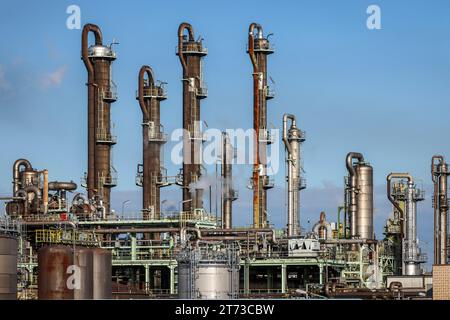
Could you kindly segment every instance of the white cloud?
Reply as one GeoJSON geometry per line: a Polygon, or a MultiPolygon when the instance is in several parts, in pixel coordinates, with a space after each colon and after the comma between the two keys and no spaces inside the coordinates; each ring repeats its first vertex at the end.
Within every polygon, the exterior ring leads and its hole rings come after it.
{"type": "Polygon", "coordinates": [[[41,83],[44,88],[55,87],[59,86],[62,82],[66,73],[68,66],[67,65],[63,65],[54,71],[46,74],[42,77],[42,79],[41,83]]]}

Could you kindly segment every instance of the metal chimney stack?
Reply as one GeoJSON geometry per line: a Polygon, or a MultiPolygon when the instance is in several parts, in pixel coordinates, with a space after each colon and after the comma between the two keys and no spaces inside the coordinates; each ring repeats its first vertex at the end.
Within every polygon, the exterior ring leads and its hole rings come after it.
{"type": "Polygon", "coordinates": [[[93,24],[86,24],[83,29],[82,34],[82,59],[86,67],[88,75],[88,167],[86,188],[90,199],[94,198],[103,205],[106,215],[110,213],[110,189],[117,185],[117,180],[116,173],[111,163],[111,148],[116,143],[116,139],[111,133],[110,104],[117,100],[116,89],[111,77],[111,64],[116,58],[115,53],[110,46],[104,46],[102,42],[102,34],[100,28],[93,24]],[[95,37],[95,44],[88,47],[88,36],[91,31],[95,37]]]}
{"type": "Polygon", "coordinates": [[[267,215],[267,197],[266,193],[267,189],[273,188],[273,184],[269,179],[267,172],[267,145],[271,143],[272,139],[267,128],[267,99],[274,98],[267,84],[267,55],[272,54],[274,51],[270,45],[268,39],[264,37],[262,26],[256,23],[252,23],[249,27],[248,44],[248,51],[253,67],[253,118],[254,140],[254,160],[252,177],[253,201],[253,228],[264,228],[268,226],[267,215]]]}
{"type": "Polygon", "coordinates": [[[196,189],[191,192],[190,187],[191,183],[197,182],[200,178],[201,174],[202,154],[202,146],[204,139],[201,128],[200,107],[200,101],[207,97],[207,90],[203,81],[202,66],[202,57],[207,56],[207,50],[203,46],[202,39],[195,40],[192,26],[187,23],[181,23],[178,29],[178,44],[177,51],[183,70],[183,130],[184,128],[183,138],[183,211],[188,212],[194,209],[203,207],[203,189],[196,189]],[[187,35],[184,34],[187,30],[187,35]]]}
{"type": "Polygon", "coordinates": [[[431,170],[431,174],[434,187],[433,203],[434,213],[434,265],[444,265],[448,264],[448,228],[447,230],[448,222],[448,205],[447,182],[447,178],[450,173],[448,171],[448,165],[445,161],[443,156],[439,155],[432,156],[431,170]]]}
{"type": "Polygon", "coordinates": [[[237,199],[237,194],[233,187],[232,172],[232,160],[235,154],[234,149],[229,140],[229,136],[226,132],[222,132],[222,157],[221,161],[222,165],[221,167],[222,183],[222,229],[232,229],[232,202],[237,199]]]}
{"type": "Polygon", "coordinates": [[[300,149],[301,143],[305,141],[304,134],[301,130],[297,128],[295,115],[285,114],[283,117],[283,140],[286,149],[287,181],[287,191],[288,195],[287,204],[287,233],[288,237],[294,237],[300,235],[300,190],[304,189],[305,186],[301,178],[301,169],[300,149]],[[291,124],[288,130],[288,121],[291,120],[291,124]]]}
{"type": "Polygon", "coordinates": [[[166,94],[162,85],[158,85],[154,83],[154,74],[152,69],[148,66],[142,66],[139,72],[137,97],[143,116],[143,163],[138,168],[136,184],[143,187],[143,200],[142,211],[144,220],[160,219],[160,187],[164,186],[163,179],[161,172],[161,145],[167,142],[160,121],[160,101],[166,100],[166,94]],[[147,74],[147,79],[144,78],[147,74]]]}

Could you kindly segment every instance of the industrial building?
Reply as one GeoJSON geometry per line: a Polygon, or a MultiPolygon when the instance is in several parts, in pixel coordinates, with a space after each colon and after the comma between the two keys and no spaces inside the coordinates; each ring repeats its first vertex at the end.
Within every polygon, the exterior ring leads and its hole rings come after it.
{"type": "Polygon", "coordinates": [[[267,102],[276,96],[268,84],[269,56],[275,52],[261,24],[251,23],[248,30],[247,53],[253,70],[248,80],[253,82],[253,107],[253,159],[250,183],[253,194],[252,212],[253,226],[241,227],[233,225],[233,202],[239,197],[232,180],[236,151],[232,140],[223,127],[220,158],[222,195],[220,213],[205,209],[204,200],[207,191],[198,183],[205,173],[201,155],[206,138],[202,126],[201,101],[208,96],[203,74],[203,60],[208,51],[189,23],[181,23],[178,28],[176,53],[181,65],[182,94],[183,162],[179,172],[168,174],[162,155],[167,138],[163,125],[171,120],[160,117],[161,102],[168,99],[164,82],[157,80],[158,61],[151,61],[136,71],[136,79],[127,79],[137,87],[135,105],[142,114],[142,145],[142,163],[137,165],[136,183],[143,191],[140,218],[120,219],[111,211],[111,189],[117,185],[117,172],[112,162],[112,147],[118,142],[112,131],[111,117],[112,105],[118,98],[112,75],[113,62],[120,63],[111,45],[104,44],[101,29],[95,24],[86,24],[82,30],[81,57],[87,72],[87,170],[78,186],[74,181],[49,181],[50,162],[48,168],[35,168],[30,159],[19,159],[12,164],[12,193],[1,198],[7,201],[5,217],[0,224],[0,299],[152,299],[156,298],[209,299],[266,298],[314,299],[348,298],[369,299],[450,299],[448,207],[447,187],[448,167],[442,155],[431,155],[431,180],[434,185],[434,261],[432,275],[422,271],[427,258],[420,247],[417,235],[417,203],[425,197],[414,176],[405,172],[393,172],[386,177],[386,201],[392,204],[392,214],[386,223],[384,236],[377,238],[374,231],[373,169],[366,154],[350,151],[342,162],[348,172],[342,191],[343,202],[336,221],[329,220],[324,212],[319,214],[310,231],[300,225],[301,191],[306,188],[301,149],[307,138],[301,126],[301,114],[285,114],[272,121],[280,124],[282,136],[273,135],[268,126],[267,102]],[[283,142],[285,154],[287,204],[284,229],[276,230],[268,219],[267,194],[275,185],[267,169],[267,153],[276,138],[283,142]],[[182,195],[182,204],[175,214],[164,214],[161,210],[160,188],[177,185],[182,195]],[[78,192],[70,199],[68,192],[78,192]],[[95,41],[88,44],[91,33],[95,41]]]}

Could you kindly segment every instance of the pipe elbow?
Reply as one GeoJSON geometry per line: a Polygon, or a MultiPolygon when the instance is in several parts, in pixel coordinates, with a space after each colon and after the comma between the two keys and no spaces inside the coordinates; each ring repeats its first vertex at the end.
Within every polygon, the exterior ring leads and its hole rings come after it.
{"type": "Polygon", "coordinates": [[[353,167],[353,159],[357,159],[360,162],[364,162],[364,158],[362,154],[361,153],[353,152],[349,152],[346,157],[346,167],[351,177],[352,177],[355,175],[355,171],[353,167]]]}
{"type": "Polygon", "coordinates": [[[98,26],[94,24],[89,23],[84,25],[82,32],[82,45],[81,43],[82,51],[82,59],[86,67],[89,76],[92,76],[93,71],[93,67],[92,63],[89,58],[88,53],[88,36],[90,32],[94,33],[95,39],[95,45],[102,45],[102,34],[100,29],[98,26]]]}
{"type": "Polygon", "coordinates": [[[144,78],[147,73],[147,75],[150,87],[154,85],[154,79],[155,81],[154,73],[151,67],[147,65],[143,65],[145,66],[142,66],[139,72],[138,81],[138,98],[139,104],[143,114],[145,120],[149,118],[149,113],[145,104],[144,99],[144,84],[145,80],[144,78]]]}
{"type": "Polygon", "coordinates": [[[181,42],[185,30],[189,31],[188,32],[190,42],[194,40],[194,33],[192,25],[186,22],[182,22],[179,26],[178,31],[178,36],[181,42]]]}
{"type": "Polygon", "coordinates": [[[254,23],[254,22],[249,25],[249,35],[252,35],[253,38],[254,34],[254,30],[256,29],[258,32],[258,38],[262,38],[263,34],[263,30],[262,26],[258,23],[254,23]]]}

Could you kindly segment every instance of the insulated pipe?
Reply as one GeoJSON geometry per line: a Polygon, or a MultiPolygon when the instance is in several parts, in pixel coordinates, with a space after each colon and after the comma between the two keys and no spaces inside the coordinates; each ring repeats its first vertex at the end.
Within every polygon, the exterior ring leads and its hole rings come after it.
{"type": "MultiPolygon", "coordinates": [[[[28,193],[33,193],[34,195],[33,202],[35,211],[37,212],[39,208],[39,201],[41,197],[41,192],[39,188],[33,185],[29,185],[22,189],[27,193],[27,200],[29,200],[28,193]]],[[[28,205],[27,201],[25,201],[24,205],[26,206],[28,205]]]]}
{"type": "Polygon", "coordinates": [[[325,212],[321,212],[319,221],[314,225],[312,231],[315,233],[319,236],[319,239],[332,239],[332,231],[331,224],[328,222],[326,220],[325,212]],[[326,232],[326,237],[320,238],[320,230],[321,228],[325,228],[326,232]]]}
{"type": "Polygon", "coordinates": [[[96,125],[95,98],[94,67],[89,57],[88,50],[88,36],[91,31],[95,36],[95,45],[102,45],[102,34],[100,29],[97,25],[91,24],[87,24],[83,26],[82,37],[82,59],[88,73],[88,80],[87,84],[88,88],[88,161],[87,184],[88,197],[91,198],[94,196],[96,187],[95,184],[95,151],[96,129],[96,125]]]}
{"type": "Polygon", "coordinates": [[[48,170],[46,169],[44,170],[43,171],[43,198],[44,214],[46,214],[48,210],[48,195],[49,189],[48,174],[48,170]]]}
{"type": "Polygon", "coordinates": [[[443,156],[439,155],[435,155],[432,157],[431,168],[431,174],[434,185],[434,195],[433,199],[434,205],[434,225],[435,227],[434,264],[439,265],[443,265],[447,264],[447,259],[448,255],[447,248],[448,235],[447,224],[448,200],[447,191],[447,178],[449,174],[448,170],[448,166],[445,162],[443,156]],[[435,164],[437,160],[439,160],[438,164],[435,164]]]}
{"type": "Polygon", "coordinates": [[[22,166],[25,167],[25,170],[32,170],[32,168],[31,164],[28,160],[24,159],[19,159],[17,160],[16,160],[13,166],[13,194],[15,194],[20,188],[19,183],[20,185],[19,177],[20,173],[20,169],[22,166]]]}
{"type": "Polygon", "coordinates": [[[291,125],[292,127],[296,127],[296,118],[294,115],[290,114],[284,114],[283,117],[283,134],[282,139],[285,145],[288,150],[289,154],[292,154],[292,150],[290,145],[288,141],[288,133],[287,124],[288,120],[291,120],[292,124],[291,125]]]}
{"type": "Polygon", "coordinates": [[[28,202],[27,204],[28,198],[28,193],[23,189],[18,189],[14,194],[14,198],[16,198],[22,200],[24,205],[24,216],[27,216],[28,212],[28,202]]]}
{"type": "Polygon", "coordinates": [[[188,231],[192,231],[196,233],[197,237],[197,242],[202,238],[200,230],[201,229],[189,227],[182,227],[180,230],[180,241],[182,245],[186,244],[187,240],[187,233],[188,231]]]}
{"type": "Polygon", "coordinates": [[[349,200],[349,204],[348,206],[351,225],[350,228],[352,238],[355,238],[357,234],[356,235],[357,224],[356,226],[357,214],[356,194],[357,182],[356,172],[353,166],[353,159],[357,159],[360,163],[364,161],[364,156],[360,153],[355,152],[351,152],[347,154],[346,161],[346,167],[348,171],[349,175],[349,188],[350,186],[349,195],[350,193],[349,200]]]}
{"type": "Polygon", "coordinates": [[[67,182],[51,181],[53,182],[48,182],[48,188],[49,190],[58,191],[60,190],[73,191],[77,189],[77,184],[71,181],[72,182],[67,182]]]}
{"type": "Polygon", "coordinates": [[[83,200],[83,204],[89,204],[89,201],[84,194],[80,193],[79,193],[75,195],[72,200],[72,205],[77,205],[80,199],[83,200]]]}
{"type": "Polygon", "coordinates": [[[397,210],[398,210],[402,217],[404,217],[404,212],[402,208],[400,206],[393,198],[391,192],[391,180],[394,178],[403,178],[408,179],[408,182],[413,182],[413,180],[412,176],[407,173],[391,173],[386,177],[387,183],[387,195],[388,199],[397,210]]]}

